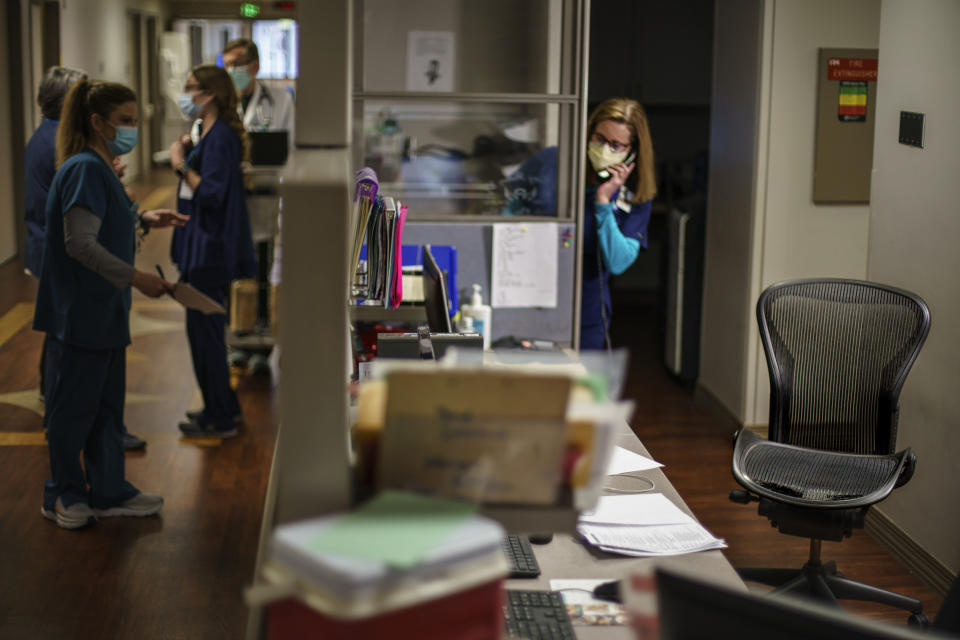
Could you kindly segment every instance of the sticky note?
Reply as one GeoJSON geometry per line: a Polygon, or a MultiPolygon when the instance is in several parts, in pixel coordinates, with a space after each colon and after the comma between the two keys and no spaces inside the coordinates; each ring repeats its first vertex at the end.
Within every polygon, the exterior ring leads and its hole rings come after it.
{"type": "Polygon", "coordinates": [[[445,541],[453,531],[471,517],[478,507],[474,504],[442,498],[429,497],[407,492],[386,491],[349,514],[311,540],[308,546],[315,552],[339,555],[384,562],[393,567],[402,569],[416,566],[429,551],[445,541]]]}

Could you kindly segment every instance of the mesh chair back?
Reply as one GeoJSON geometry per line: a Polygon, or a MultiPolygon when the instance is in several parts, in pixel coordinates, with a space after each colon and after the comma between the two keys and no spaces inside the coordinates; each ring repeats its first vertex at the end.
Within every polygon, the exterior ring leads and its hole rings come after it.
{"type": "Polygon", "coordinates": [[[930,317],[926,304],[914,294],[878,284],[852,280],[820,279],[786,282],[773,285],[762,293],[757,304],[757,316],[771,380],[770,440],[817,449],[864,454],[887,454],[895,451],[898,398],[902,385],[929,331],[930,317]]]}

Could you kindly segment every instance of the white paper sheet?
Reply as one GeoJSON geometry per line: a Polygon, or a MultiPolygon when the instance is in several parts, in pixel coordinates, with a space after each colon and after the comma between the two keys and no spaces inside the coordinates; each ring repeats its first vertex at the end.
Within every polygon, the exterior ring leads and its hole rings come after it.
{"type": "Polygon", "coordinates": [[[628,472],[649,470],[663,466],[662,464],[639,454],[628,450],[620,446],[616,446],[606,468],[606,475],[615,475],[628,472]]]}
{"type": "Polygon", "coordinates": [[[653,526],[618,526],[582,524],[578,526],[578,532],[591,543],[604,550],[625,555],[645,556],[656,555],[672,555],[726,547],[725,541],[716,538],[699,523],[684,524],[653,526]]]}
{"type": "Polygon", "coordinates": [[[662,525],[695,523],[694,519],[682,511],[661,493],[648,493],[617,496],[604,496],[600,498],[594,511],[581,513],[580,522],[591,524],[646,525],[662,525]]]}
{"type": "Polygon", "coordinates": [[[208,315],[213,314],[226,314],[225,308],[221,305],[189,284],[182,282],[177,282],[174,289],[173,297],[185,307],[189,309],[194,309],[208,315]]]}
{"type": "Polygon", "coordinates": [[[495,223],[493,229],[491,304],[496,308],[513,308],[524,307],[557,308],[558,242],[558,225],[554,223],[495,223]]]}

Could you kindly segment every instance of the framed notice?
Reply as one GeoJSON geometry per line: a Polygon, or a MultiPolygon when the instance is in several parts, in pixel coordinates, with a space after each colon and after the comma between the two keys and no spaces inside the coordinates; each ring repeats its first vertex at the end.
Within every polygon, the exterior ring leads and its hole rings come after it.
{"type": "Polygon", "coordinates": [[[813,196],[814,203],[869,203],[878,72],[878,51],[874,49],[820,49],[817,69],[818,87],[813,196]]]}
{"type": "Polygon", "coordinates": [[[455,32],[437,31],[409,31],[408,35],[407,50],[407,71],[406,86],[408,92],[450,92],[454,90],[455,60],[455,32]]]}

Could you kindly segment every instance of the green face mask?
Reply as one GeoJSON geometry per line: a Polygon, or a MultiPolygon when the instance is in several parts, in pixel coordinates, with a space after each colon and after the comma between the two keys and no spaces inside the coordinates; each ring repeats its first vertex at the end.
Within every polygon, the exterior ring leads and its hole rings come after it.
{"type": "Polygon", "coordinates": [[[251,78],[246,66],[238,66],[230,69],[228,73],[238,91],[245,91],[251,82],[251,78]]]}

